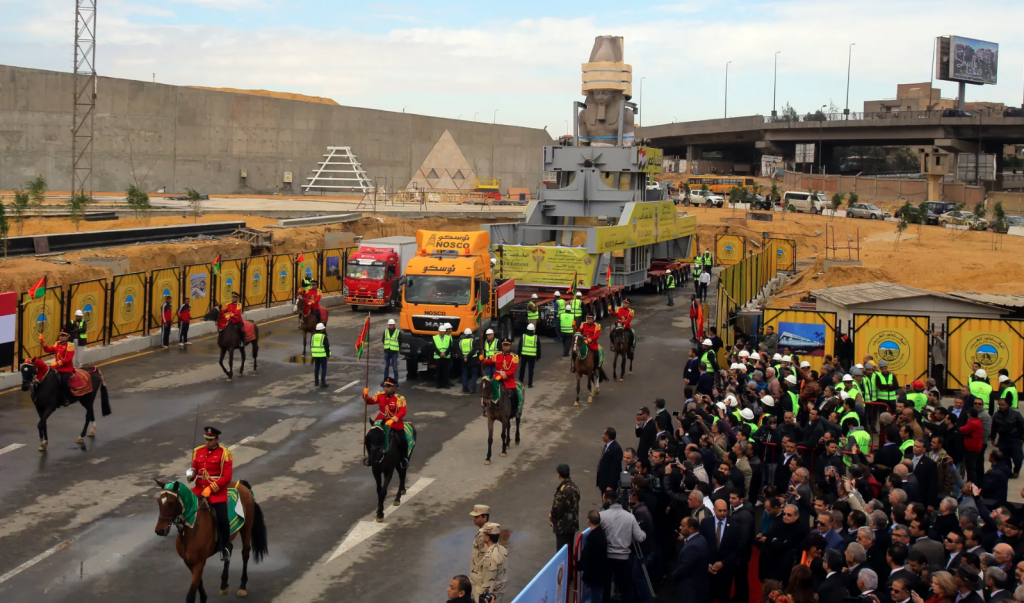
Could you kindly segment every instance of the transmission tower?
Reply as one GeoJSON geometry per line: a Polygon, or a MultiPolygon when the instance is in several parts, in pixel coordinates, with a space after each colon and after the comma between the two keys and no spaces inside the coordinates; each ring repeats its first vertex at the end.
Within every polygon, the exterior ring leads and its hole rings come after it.
{"type": "Polygon", "coordinates": [[[74,93],[72,139],[72,195],[78,194],[85,195],[91,200],[93,194],[92,179],[94,121],[97,90],[97,78],[95,66],[96,36],[97,0],[76,0],[74,59],[74,93]]]}

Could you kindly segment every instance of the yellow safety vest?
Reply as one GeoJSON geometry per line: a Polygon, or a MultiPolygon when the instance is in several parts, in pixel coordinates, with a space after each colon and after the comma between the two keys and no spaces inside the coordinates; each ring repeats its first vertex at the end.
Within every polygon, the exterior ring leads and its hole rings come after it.
{"type": "Polygon", "coordinates": [[[460,348],[464,356],[468,356],[472,353],[473,341],[472,336],[463,336],[459,342],[460,348]]]}
{"type": "Polygon", "coordinates": [[[562,298],[557,298],[556,301],[556,308],[558,313],[560,314],[564,312],[565,310],[565,302],[562,298]]]}
{"type": "Polygon", "coordinates": [[[573,299],[571,305],[573,316],[577,319],[581,318],[583,313],[582,308],[582,301],[578,299],[573,299]]]}
{"type": "Polygon", "coordinates": [[[887,375],[880,372],[875,374],[877,390],[876,395],[879,401],[895,403],[897,396],[897,392],[893,390],[883,390],[881,385],[892,386],[894,376],[891,372],[887,375]]]}
{"type": "Polygon", "coordinates": [[[914,404],[915,410],[920,411],[926,406],[927,402],[927,395],[923,393],[917,392],[914,392],[906,394],[906,398],[914,404]]]}
{"type": "Polygon", "coordinates": [[[527,317],[529,321],[539,321],[539,311],[536,306],[532,301],[528,307],[527,317]],[[532,310],[530,309],[531,305],[534,309],[532,310]]]}
{"type": "Polygon", "coordinates": [[[384,330],[384,347],[387,352],[399,352],[399,341],[400,331],[396,328],[393,332],[389,329],[384,330]]]}
{"type": "Polygon", "coordinates": [[[451,343],[451,337],[448,335],[433,335],[433,341],[435,346],[434,359],[440,359],[440,353],[447,353],[451,343]]]}
{"type": "Polygon", "coordinates": [[[537,336],[535,335],[524,334],[522,340],[522,355],[534,357],[537,355],[537,336]]]}
{"type": "Polygon", "coordinates": [[[496,354],[498,350],[498,341],[496,338],[490,342],[485,340],[484,345],[485,357],[490,358],[496,354]]]}
{"type": "Polygon", "coordinates": [[[569,312],[564,312],[559,316],[560,326],[560,331],[563,333],[573,333],[573,325],[574,319],[573,315],[569,312]]]}
{"type": "Polygon", "coordinates": [[[312,336],[310,348],[312,358],[323,358],[327,357],[326,349],[323,344],[326,335],[322,333],[316,333],[312,336]]]}

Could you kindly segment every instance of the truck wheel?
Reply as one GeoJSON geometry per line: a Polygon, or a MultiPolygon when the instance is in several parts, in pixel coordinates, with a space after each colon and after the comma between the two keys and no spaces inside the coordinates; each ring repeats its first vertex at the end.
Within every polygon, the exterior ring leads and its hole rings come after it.
{"type": "Polygon", "coordinates": [[[351,312],[357,312],[358,310],[358,306],[354,304],[350,305],[351,312]]]}

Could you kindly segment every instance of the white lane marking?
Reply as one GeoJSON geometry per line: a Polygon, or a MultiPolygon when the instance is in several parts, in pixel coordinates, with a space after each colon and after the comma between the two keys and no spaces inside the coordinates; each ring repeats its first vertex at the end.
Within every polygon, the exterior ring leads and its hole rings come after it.
{"type": "Polygon", "coordinates": [[[334,391],[334,393],[339,393],[355,385],[360,382],[358,380],[352,381],[354,382],[349,383],[334,391]]]}
{"type": "Polygon", "coordinates": [[[0,455],[16,450],[24,446],[24,444],[16,443],[7,446],[3,448],[0,448],[0,455]]]}
{"type": "Polygon", "coordinates": [[[13,578],[25,570],[44,560],[55,553],[65,548],[71,544],[71,540],[66,540],[33,558],[10,571],[0,577],[0,584],[13,578]]]}
{"type": "MultiPolygon", "coordinates": [[[[342,555],[388,526],[384,523],[361,521],[356,524],[339,545],[330,558],[326,561],[325,565],[342,555]]],[[[417,482],[407,489],[407,493],[403,498],[403,504],[432,483],[434,478],[421,477],[417,482]]],[[[392,506],[385,507],[384,516],[386,517],[401,507],[392,506]]]]}
{"type": "Polygon", "coordinates": [[[229,447],[228,450],[233,450],[242,445],[255,438],[254,434],[249,436],[244,438],[235,444],[229,447]]]}

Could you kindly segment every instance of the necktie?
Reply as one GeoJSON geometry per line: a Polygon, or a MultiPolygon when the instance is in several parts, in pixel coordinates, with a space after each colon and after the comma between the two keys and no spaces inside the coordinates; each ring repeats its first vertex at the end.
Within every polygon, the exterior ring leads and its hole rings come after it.
{"type": "Polygon", "coordinates": [[[721,545],[723,534],[724,521],[720,520],[718,522],[718,527],[717,531],[716,538],[717,545],[721,545]]]}

